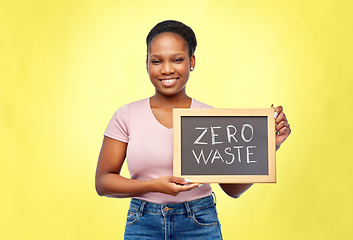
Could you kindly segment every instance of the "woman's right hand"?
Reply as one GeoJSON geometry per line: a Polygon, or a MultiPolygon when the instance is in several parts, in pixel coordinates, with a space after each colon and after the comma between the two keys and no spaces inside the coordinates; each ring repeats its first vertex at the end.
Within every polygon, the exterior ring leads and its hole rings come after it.
{"type": "Polygon", "coordinates": [[[144,181],[126,178],[120,175],[120,171],[126,156],[127,143],[112,139],[108,137],[104,137],[104,139],[97,166],[96,175],[96,189],[98,194],[102,196],[106,196],[122,198],[129,197],[135,197],[150,192],[158,192],[176,196],[179,192],[188,191],[200,185],[197,183],[189,183],[182,178],[171,176],[163,176],[153,180],[148,181],[144,181]]]}
{"type": "Polygon", "coordinates": [[[183,178],[172,176],[162,176],[158,178],[150,181],[151,185],[152,192],[158,192],[171,195],[173,196],[177,196],[180,192],[188,191],[196,187],[200,186],[200,183],[192,183],[188,182],[183,178]]]}

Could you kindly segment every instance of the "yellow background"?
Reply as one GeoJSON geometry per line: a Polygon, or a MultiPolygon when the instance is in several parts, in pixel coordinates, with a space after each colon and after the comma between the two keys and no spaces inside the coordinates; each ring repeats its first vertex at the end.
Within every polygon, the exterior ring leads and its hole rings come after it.
{"type": "MultiPolygon", "coordinates": [[[[225,239],[347,239],[352,236],[353,169],[352,146],[353,35],[352,1],[200,1],[133,1],[103,0],[9,1],[1,0],[0,7],[0,190],[0,239],[122,239],[127,208],[129,200],[100,197],[95,193],[94,182],[95,167],[105,129],[114,111],[124,104],[151,96],[154,92],[145,69],[145,38],[148,32],[157,22],[168,19],[177,19],[191,26],[195,31],[199,44],[196,51],[196,67],[188,83],[187,91],[190,96],[216,107],[256,108],[268,107],[272,104],[283,105],[293,132],[277,154],[277,184],[256,184],[239,199],[232,199],[224,194],[217,185],[212,186],[217,196],[217,205],[225,239]]],[[[129,176],[125,168],[123,174],[129,176]]]]}

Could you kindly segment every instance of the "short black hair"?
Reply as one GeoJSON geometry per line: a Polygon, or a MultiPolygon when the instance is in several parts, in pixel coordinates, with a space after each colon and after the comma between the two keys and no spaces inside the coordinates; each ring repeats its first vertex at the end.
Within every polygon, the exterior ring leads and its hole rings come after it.
{"type": "Polygon", "coordinates": [[[189,57],[190,57],[194,54],[197,44],[196,37],[192,29],[188,26],[178,21],[172,20],[167,20],[159,23],[151,29],[146,39],[147,49],[147,54],[148,56],[148,51],[151,43],[154,38],[158,35],[162,33],[168,33],[168,32],[177,34],[184,39],[187,44],[189,57]]]}

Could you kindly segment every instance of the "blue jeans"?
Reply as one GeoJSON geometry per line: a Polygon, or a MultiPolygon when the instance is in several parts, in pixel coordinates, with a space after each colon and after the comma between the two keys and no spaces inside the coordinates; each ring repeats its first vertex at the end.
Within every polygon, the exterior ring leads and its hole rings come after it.
{"type": "Polygon", "coordinates": [[[213,240],[222,239],[220,224],[218,217],[214,200],[212,194],[210,196],[196,200],[182,203],[168,204],[158,204],[132,198],[127,216],[127,221],[125,231],[125,240],[135,239],[144,240],[157,240],[155,239],[171,240],[180,239],[185,240],[190,239],[195,240],[200,239],[204,240],[211,239],[213,240]]]}

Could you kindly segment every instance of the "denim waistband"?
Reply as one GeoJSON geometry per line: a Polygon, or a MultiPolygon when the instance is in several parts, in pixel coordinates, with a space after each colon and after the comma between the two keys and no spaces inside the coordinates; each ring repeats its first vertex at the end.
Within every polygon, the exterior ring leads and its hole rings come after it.
{"type": "Polygon", "coordinates": [[[170,214],[182,214],[187,213],[190,218],[193,212],[207,208],[215,205],[213,196],[211,195],[200,199],[179,203],[162,204],[152,203],[147,201],[134,198],[131,199],[130,206],[131,208],[135,208],[140,216],[142,216],[144,212],[155,214],[169,215],[170,214]]]}

